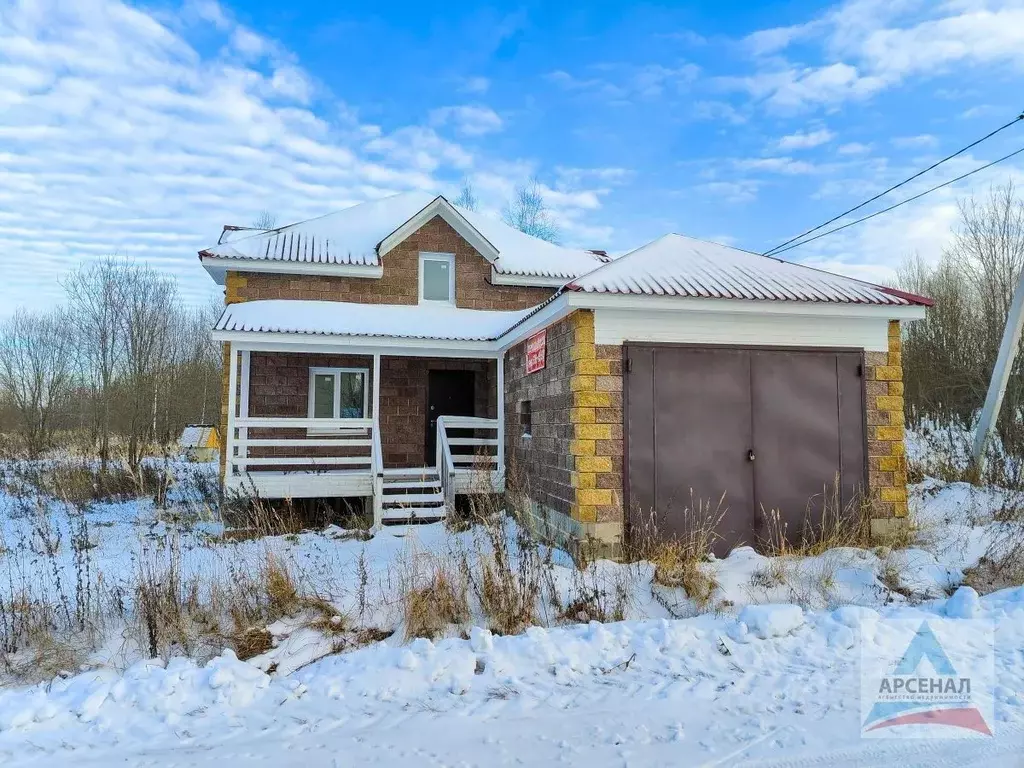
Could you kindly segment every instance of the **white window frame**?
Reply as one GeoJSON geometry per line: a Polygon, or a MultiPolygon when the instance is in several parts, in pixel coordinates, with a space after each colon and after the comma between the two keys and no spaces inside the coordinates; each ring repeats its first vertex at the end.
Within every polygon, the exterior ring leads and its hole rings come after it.
{"type": "Polygon", "coordinates": [[[455,281],[455,255],[450,253],[419,252],[419,303],[447,306],[456,306],[455,281]],[[449,265],[449,300],[429,300],[424,298],[424,265],[426,261],[446,261],[449,265]]]}
{"type": "MultiPolygon", "coordinates": [[[[334,375],[333,402],[333,418],[340,419],[340,383],[342,374],[347,373],[362,374],[364,379],[363,388],[363,418],[368,418],[370,378],[368,368],[344,367],[309,367],[309,376],[307,406],[307,414],[310,419],[316,418],[314,414],[315,408],[314,396],[315,392],[315,376],[320,375],[334,375]]],[[[307,434],[333,434],[346,429],[342,427],[311,427],[307,429],[307,434]]]]}

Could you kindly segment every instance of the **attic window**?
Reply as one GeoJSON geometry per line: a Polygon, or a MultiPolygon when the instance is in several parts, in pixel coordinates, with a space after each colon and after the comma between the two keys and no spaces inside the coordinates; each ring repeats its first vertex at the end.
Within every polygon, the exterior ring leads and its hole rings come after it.
{"type": "Polygon", "coordinates": [[[430,253],[420,253],[419,280],[419,303],[437,303],[455,305],[455,254],[430,253]]]}

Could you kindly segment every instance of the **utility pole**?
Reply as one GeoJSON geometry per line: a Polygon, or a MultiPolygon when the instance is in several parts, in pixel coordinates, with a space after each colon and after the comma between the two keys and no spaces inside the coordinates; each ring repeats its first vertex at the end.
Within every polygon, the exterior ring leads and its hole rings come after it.
{"type": "Polygon", "coordinates": [[[1014,293],[995,365],[975,437],[973,449],[974,466],[979,475],[983,468],[985,450],[996,424],[1009,378],[1019,347],[1024,321],[1024,269],[1018,277],[1018,283],[1014,293]]]}

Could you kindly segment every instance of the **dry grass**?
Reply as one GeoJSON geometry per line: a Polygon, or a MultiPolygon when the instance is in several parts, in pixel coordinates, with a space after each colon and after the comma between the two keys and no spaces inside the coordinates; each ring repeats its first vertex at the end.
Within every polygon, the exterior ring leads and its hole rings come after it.
{"type": "Polygon", "coordinates": [[[799,531],[790,531],[779,510],[775,509],[769,510],[761,509],[766,531],[759,542],[761,551],[768,556],[815,556],[839,547],[870,547],[872,543],[870,526],[871,516],[871,502],[859,493],[853,500],[843,504],[840,497],[840,485],[838,477],[831,485],[823,488],[823,493],[816,499],[810,500],[804,513],[804,518],[799,531]],[[820,515],[813,512],[816,507],[820,507],[820,515]]]}
{"type": "Polygon", "coordinates": [[[408,641],[418,637],[435,638],[441,636],[451,627],[463,627],[470,619],[467,586],[458,574],[454,574],[440,562],[435,562],[432,575],[426,584],[410,586],[403,594],[403,613],[405,625],[405,636],[408,641]]]}

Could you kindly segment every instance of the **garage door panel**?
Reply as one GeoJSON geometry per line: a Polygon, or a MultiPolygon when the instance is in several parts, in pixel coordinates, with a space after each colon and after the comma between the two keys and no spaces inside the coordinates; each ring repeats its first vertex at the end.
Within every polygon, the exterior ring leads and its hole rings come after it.
{"type": "Polygon", "coordinates": [[[626,383],[628,443],[628,493],[632,512],[639,505],[649,518],[653,509],[660,536],[687,535],[689,511],[698,502],[714,507],[724,492],[726,513],[717,531],[721,538],[715,554],[724,554],[739,543],[755,544],[768,534],[762,509],[780,511],[789,541],[799,541],[806,520],[819,525],[827,494],[831,502],[839,479],[840,504],[850,504],[865,478],[864,410],[860,352],[653,345],[628,345],[627,354],[632,364],[626,383]]]}
{"type": "Polygon", "coordinates": [[[746,456],[750,440],[749,358],[743,351],[659,348],[655,352],[654,366],[655,448],[655,505],[661,526],[668,531],[683,535],[693,526],[693,518],[715,513],[721,505],[723,516],[718,531],[721,540],[716,549],[722,553],[750,538],[753,487],[746,456]]]}
{"type": "Polygon", "coordinates": [[[843,475],[842,480],[842,502],[844,509],[858,503],[862,494],[866,492],[866,439],[864,409],[863,354],[850,352],[837,354],[837,369],[839,388],[839,413],[843,475]]]}
{"type": "Polygon", "coordinates": [[[838,393],[835,355],[792,352],[754,352],[752,356],[752,395],[756,460],[754,464],[754,482],[758,505],[758,517],[762,533],[772,533],[764,529],[765,513],[770,511],[778,514],[790,539],[798,541],[806,521],[819,521],[827,493],[834,491],[841,468],[838,411],[838,393]]]}
{"type": "Polygon", "coordinates": [[[628,374],[626,393],[626,430],[627,476],[629,507],[627,511],[632,536],[637,540],[647,540],[650,535],[651,512],[655,502],[655,431],[653,347],[627,347],[625,351],[626,358],[632,361],[632,372],[628,374]]]}

